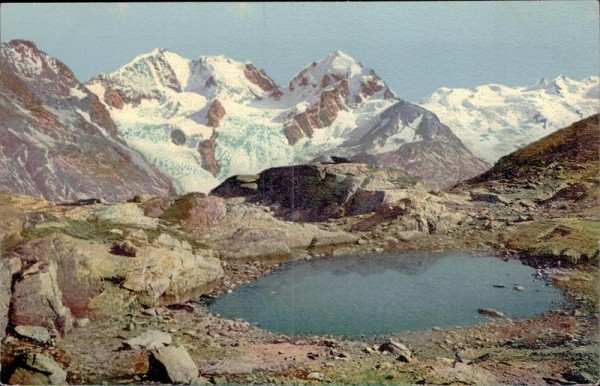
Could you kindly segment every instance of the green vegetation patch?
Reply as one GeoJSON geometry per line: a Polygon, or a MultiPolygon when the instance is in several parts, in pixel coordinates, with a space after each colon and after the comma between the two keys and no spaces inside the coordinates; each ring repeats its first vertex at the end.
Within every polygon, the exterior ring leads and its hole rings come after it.
{"type": "Polygon", "coordinates": [[[520,223],[511,228],[505,236],[507,247],[544,260],[548,263],[560,263],[571,265],[582,263],[588,263],[597,264],[599,255],[598,244],[600,233],[600,223],[596,221],[573,219],[554,219],[526,222],[520,223]]]}

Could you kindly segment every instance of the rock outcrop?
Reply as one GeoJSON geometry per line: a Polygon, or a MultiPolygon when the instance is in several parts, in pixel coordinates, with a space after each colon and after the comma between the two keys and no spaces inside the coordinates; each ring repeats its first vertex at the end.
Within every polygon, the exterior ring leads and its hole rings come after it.
{"type": "Polygon", "coordinates": [[[14,291],[12,295],[12,311],[10,315],[11,321],[14,325],[28,325],[44,327],[56,335],[60,336],[70,331],[73,327],[73,317],[69,309],[63,305],[62,293],[57,276],[57,264],[53,261],[46,262],[39,262],[21,272],[20,277],[14,285],[14,291]]]}
{"type": "Polygon", "coordinates": [[[9,384],[32,385],[60,385],[65,384],[67,377],[66,371],[52,358],[46,355],[33,353],[22,355],[16,360],[17,366],[9,379],[9,384]]]}
{"type": "Polygon", "coordinates": [[[253,64],[247,63],[244,68],[244,74],[247,79],[252,83],[257,85],[265,92],[271,94],[269,95],[277,101],[283,94],[278,85],[262,70],[257,69],[253,64]]]}
{"type": "Polygon", "coordinates": [[[232,177],[213,190],[210,194],[222,197],[245,197],[249,201],[277,207],[281,216],[294,221],[318,221],[330,218],[367,213],[373,210],[392,197],[393,189],[415,183],[402,172],[389,170],[372,170],[365,164],[339,163],[341,164],[322,164],[304,165],[269,169],[263,172],[250,183],[242,176],[232,177]],[[372,181],[388,180],[379,186],[372,181]],[[389,182],[388,177],[399,182],[395,183],[389,182]]]}

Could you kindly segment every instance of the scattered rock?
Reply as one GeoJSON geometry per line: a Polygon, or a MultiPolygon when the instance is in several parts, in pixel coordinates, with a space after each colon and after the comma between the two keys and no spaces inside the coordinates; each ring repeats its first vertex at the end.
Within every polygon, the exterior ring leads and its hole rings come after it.
{"type": "Polygon", "coordinates": [[[75,326],[80,328],[88,326],[90,323],[90,319],[86,318],[78,318],[80,319],[75,319],[75,326]]]}
{"type": "Polygon", "coordinates": [[[17,358],[17,365],[15,370],[9,379],[10,384],[32,385],[37,384],[43,385],[46,384],[63,384],[66,382],[67,374],[61,366],[52,358],[42,354],[36,354],[30,353],[17,358]]]}
{"type": "Polygon", "coordinates": [[[199,376],[189,384],[193,386],[200,385],[207,385],[212,383],[206,378],[201,376],[199,376]]]}
{"type": "Polygon", "coordinates": [[[167,333],[161,331],[155,330],[149,330],[144,332],[140,335],[134,338],[129,339],[123,342],[124,346],[131,349],[157,349],[164,346],[172,343],[172,337],[167,333]]]}
{"type": "Polygon", "coordinates": [[[51,336],[47,329],[43,327],[37,326],[20,325],[15,327],[15,332],[19,335],[23,337],[27,338],[39,343],[45,344],[50,342],[51,336]]]}
{"type": "Polygon", "coordinates": [[[307,375],[307,379],[313,380],[324,381],[326,378],[327,377],[323,374],[318,372],[312,372],[307,375]]]}
{"type": "Polygon", "coordinates": [[[163,381],[167,381],[171,383],[178,383],[189,384],[198,379],[198,368],[187,351],[183,346],[168,346],[154,349],[151,353],[150,366],[148,373],[148,378],[163,381]]]}
{"type": "Polygon", "coordinates": [[[396,358],[400,361],[408,363],[412,361],[412,354],[410,350],[403,344],[390,339],[379,346],[379,351],[383,352],[387,352],[399,356],[396,358]]]}
{"type": "Polygon", "coordinates": [[[125,256],[130,257],[135,257],[137,252],[136,248],[130,241],[126,240],[126,241],[119,243],[113,243],[110,252],[115,255],[125,256]]]}
{"type": "Polygon", "coordinates": [[[227,378],[224,376],[215,376],[211,377],[211,383],[218,385],[227,384],[228,382],[227,378]]]}
{"type": "Polygon", "coordinates": [[[574,382],[578,384],[597,384],[598,378],[596,378],[590,374],[586,372],[569,371],[563,374],[563,377],[568,381],[574,382]]]}

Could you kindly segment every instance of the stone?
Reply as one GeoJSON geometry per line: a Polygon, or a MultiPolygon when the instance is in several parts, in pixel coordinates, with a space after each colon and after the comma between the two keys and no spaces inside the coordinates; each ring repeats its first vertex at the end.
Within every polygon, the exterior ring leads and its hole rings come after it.
{"type": "Polygon", "coordinates": [[[563,375],[565,379],[565,380],[573,382],[580,384],[596,384],[598,380],[598,378],[596,378],[590,374],[586,372],[581,372],[571,371],[564,374],[563,375]]]}
{"type": "Polygon", "coordinates": [[[167,333],[161,331],[155,330],[149,330],[144,332],[140,335],[134,338],[129,339],[123,342],[124,346],[131,349],[146,349],[150,350],[159,348],[172,343],[172,337],[167,333]]]}
{"type": "Polygon", "coordinates": [[[491,372],[481,367],[458,362],[457,364],[453,359],[448,358],[436,357],[426,361],[421,366],[425,371],[422,376],[422,381],[418,383],[433,384],[459,384],[494,385],[499,383],[491,372]]]}
{"type": "Polygon", "coordinates": [[[486,192],[484,191],[479,191],[473,190],[469,192],[470,196],[473,201],[479,201],[491,203],[499,203],[506,204],[511,202],[503,196],[499,194],[486,192]]]}
{"type": "Polygon", "coordinates": [[[390,339],[379,346],[379,351],[384,352],[388,352],[392,354],[397,355],[397,360],[408,363],[412,362],[412,354],[410,350],[403,344],[390,339]]]}
{"type": "Polygon", "coordinates": [[[207,385],[212,383],[206,378],[202,376],[198,376],[193,380],[191,381],[190,385],[194,386],[199,385],[207,385]]]}
{"type": "Polygon", "coordinates": [[[147,242],[148,238],[146,233],[144,230],[140,229],[135,229],[129,233],[128,237],[134,241],[147,242]]]}
{"type": "Polygon", "coordinates": [[[52,259],[47,263],[38,263],[38,269],[32,269],[14,284],[14,292],[12,298],[12,323],[15,325],[26,325],[41,326],[47,328],[50,332],[59,335],[65,334],[73,328],[73,318],[69,309],[62,304],[62,293],[58,285],[57,274],[57,265],[52,259]]]}
{"type": "Polygon", "coordinates": [[[326,378],[327,377],[323,374],[318,372],[312,372],[307,375],[307,379],[313,380],[324,381],[326,378]]]}
{"type": "Polygon", "coordinates": [[[137,248],[128,240],[123,241],[125,242],[114,242],[111,248],[111,253],[115,255],[130,257],[135,257],[137,253],[137,248]]]}
{"type": "Polygon", "coordinates": [[[47,329],[43,327],[37,326],[20,325],[15,327],[15,332],[19,335],[23,337],[27,338],[39,343],[45,344],[51,342],[51,336],[47,329]]]}
{"type": "Polygon", "coordinates": [[[377,365],[376,366],[377,369],[384,370],[389,370],[393,368],[394,366],[392,363],[388,362],[384,362],[377,365]]]}
{"type": "MultiPolygon", "coordinates": [[[[0,260],[0,338],[4,338],[6,329],[8,322],[8,315],[11,298],[11,287],[14,275],[21,270],[21,260],[17,258],[4,258],[0,260]]],[[[1,246],[1,238],[0,240],[0,248],[1,246]]]]}
{"type": "Polygon", "coordinates": [[[90,319],[88,318],[80,318],[75,320],[75,326],[80,328],[88,326],[90,323],[90,319]]]}
{"type": "Polygon", "coordinates": [[[219,260],[213,257],[210,250],[202,250],[195,253],[181,249],[172,249],[147,247],[134,258],[129,258],[120,276],[125,277],[122,287],[144,295],[139,298],[144,304],[156,304],[159,300],[164,303],[183,302],[202,294],[210,284],[223,277],[224,272],[219,260]]]}
{"type": "Polygon", "coordinates": [[[211,377],[212,384],[220,385],[227,384],[228,382],[227,378],[224,376],[215,376],[211,377]]]}
{"type": "Polygon", "coordinates": [[[166,247],[175,248],[181,248],[181,242],[173,237],[166,233],[161,233],[154,242],[155,245],[161,245],[166,247]]]}
{"type": "Polygon", "coordinates": [[[187,351],[183,346],[168,346],[154,349],[151,353],[151,357],[149,373],[149,377],[158,380],[167,380],[172,383],[178,383],[189,384],[198,378],[198,368],[187,351]]]}
{"type": "Polygon", "coordinates": [[[61,366],[54,359],[42,354],[35,354],[31,353],[17,358],[17,367],[15,371],[11,376],[9,380],[9,384],[22,384],[27,385],[38,384],[42,385],[46,384],[63,384],[66,382],[67,374],[61,366]]]}
{"type": "Polygon", "coordinates": [[[478,313],[487,317],[494,318],[505,318],[506,316],[505,314],[496,310],[490,309],[480,308],[479,310],[478,308],[478,313]]]}
{"type": "Polygon", "coordinates": [[[366,347],[363,351],[369,354],[375,354],[377,351],[371,347],[366,347]]]}
{"type": "Polygon", "coordinates": [[[396,234],[398,240],[403,241],[408,241],[416,238],[423,235],[421,234],[423,233],[416,231],[398,231],[396,234]]]}
{"type": "Polygon", "coordinates": [[[156,229],[159,221],[158,219],[145,216],[143,209],[139,207],[136,203],[126,203],[122,204],[109,206],[95,212],[89,219],[92,221],[104,222],[113,224],[128,225],[132,227],[148,229],[156,229]]]}

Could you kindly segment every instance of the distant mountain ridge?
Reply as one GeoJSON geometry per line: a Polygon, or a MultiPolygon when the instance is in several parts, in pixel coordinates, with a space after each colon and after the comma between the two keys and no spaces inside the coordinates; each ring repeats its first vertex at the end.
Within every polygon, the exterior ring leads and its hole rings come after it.
{"type": "Polygon", "coordinates": [[[14,194],[42,196],[50,201],[66,201],[93,197],[104,198],[110,201],[120,201],[141,193],[168,194],[172,188],[170,180],[128,147],[118,134],[118,129],[107,110],[97,97],[81,84],[64,64],[41,51],[31,42],[15,40],[0,45],[0,173],[0,191],[14,194]]]}
{"type": "Polygon", "coordinates": [[[337,51],[309,65],[292,78],[287,87],[280,87],[263,71],[248,63],[244,63],[222,56],[205,56],[191,61],[164,49],[157,49],[148,54],[141,55],[114,73],[99,75],[85,85],[98,96],[112,116],[125,140],[164,173],[173,179],[179,192],[209,191],[230,176],[257,173],[268,168],[304,163],[323,155],[335,155],[366,160],[373,163],[405,168],[412,175],[446,185],[479,174],[490,166],[473,156],[449,128],[440,123],[435,115],[418,106],[398,98],[374,71],[363,67],[348,55],[337,51]]]}
{"type": "Polygon", "coordinates": [[[541,79],[534,84],[521,87],[511,87],[499,84],[486,84],[469,89],[457,88],[441,88],[418,103],[438,115],[442,122],[452,127],[455,133],[475,155],[491,163],[519,148],[539,139],[563,127],[600,112],[600,79],[597,75],[578,81],[561,75],[553,79],[541,79]]]}

